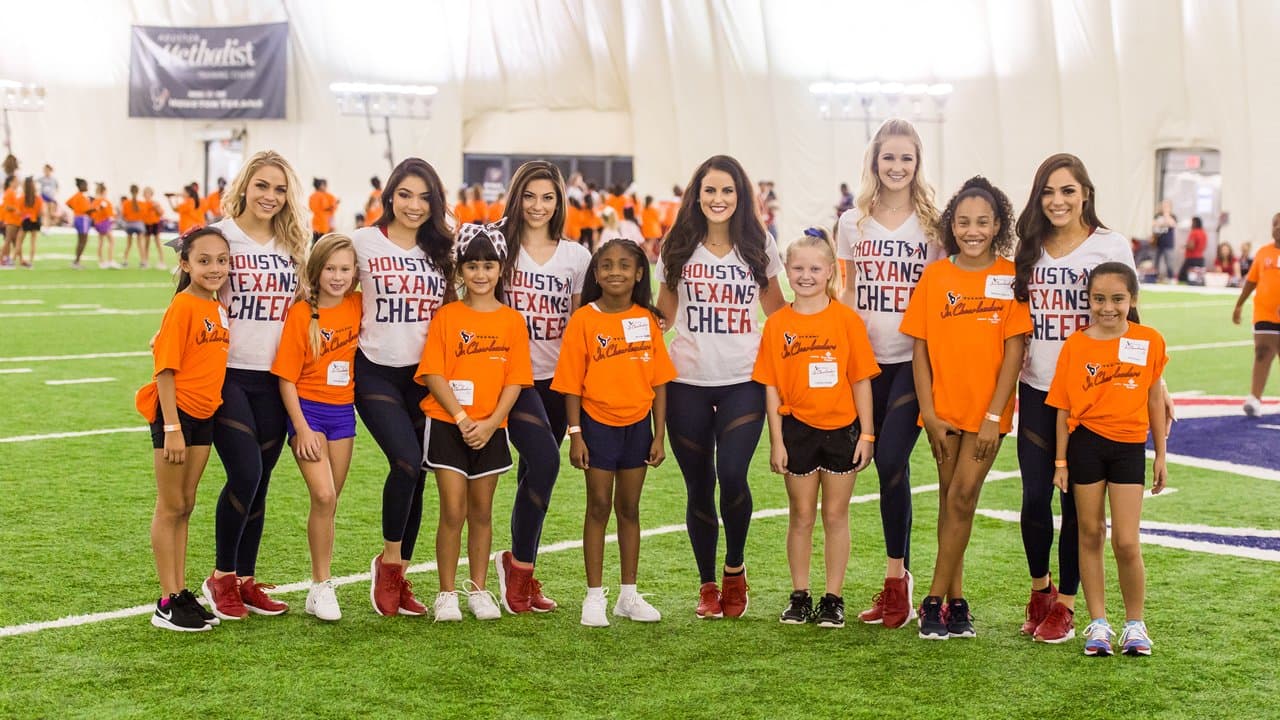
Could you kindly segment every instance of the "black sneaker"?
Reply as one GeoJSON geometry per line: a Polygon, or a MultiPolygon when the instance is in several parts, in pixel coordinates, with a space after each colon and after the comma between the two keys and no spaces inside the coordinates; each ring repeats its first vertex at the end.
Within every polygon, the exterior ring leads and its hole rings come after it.
{"type": "Polygon", "coordinates": [[[943,617],[944,609],[942,598],[937,596],[928,596],[923,600],[918,613],[919,638],[930,640],[946,640],[949,636],[949,631],[943,617]]]}
{"type": "Polygon", "coordinates": [[[817,626],[823,628],[844,628],[845,620],[843,598],[827,593],[820,599],[814,615],[817,626]]]}
{"type": "Polygon", "coordinates": [[[211,612],[199,603],[198,599],[194,595],[189,589],[184,588],[178,595],[179,600],[187,604],[202,620],[207,625],[212,626],[216,626],[220,624],[220,620],[211,612]]]}
{"type": "Polygon", "coordinates": [[[813,614],[813,606],[811,596],[807,590],[796,590],[790,594],[788,608],[780,615],[780,622],[784,624],[805,624],[810,620],[813,614]]]}
{"type": "Polygon", "coordinates": [[[207,625],[199,614],[192,610],[178,594],[170,594],[166,604],[162,599],[157,601],[155,610],[151,618],[151,624],[156,627],[164,629],[182,632],[197,632],[211,630],[211,626],[207,625]]]}
{"type": "Polygon", "coordinates": [[[973,623],[973,618],[966,600],[961,598],[948,601],[945,622],[949,637],[954,638],[975,638],[976,634],[973,623]]]}

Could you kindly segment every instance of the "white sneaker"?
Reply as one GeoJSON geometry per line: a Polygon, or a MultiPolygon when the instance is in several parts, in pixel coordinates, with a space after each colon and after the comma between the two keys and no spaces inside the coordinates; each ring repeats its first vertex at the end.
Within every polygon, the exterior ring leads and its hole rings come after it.
{"type": "Polygon", "coordinates": [[[590,627],[606,627],[610,625],[607,616],[607,587],[602,594],[598,596],[588,595],[583,602],[581,618],[581,624],[590,627]]]}
{"type": "Polygon", "coordinates": [[[456,622],[462,620],[462,614],[459,605],[457,591],[439,592],[434,603],[434,622],[456,622]]]}
{"type": "Polygon", "coordinates": [[[637,593],[626,595],[620,595],[613,609],[614,616],[627,618],[639,622],[659,622],[662,614],[637,593]]]}
{"type": "Polygon", "coordinates": [[[108,269],[109,267],[109,263],[102,261],[101,261],[97,264],[99,265],[99,269],[108,269]]]}
{"type": "Polygon", "coordinates": [[[1246,397],[1242,407],[1244,413],[1250,417],[1258,417],[1262,412],[1262,404],[1260,399],[1251,395],[1246,397]]]}
{"type": "Polygon", "coordinates": [[[308,593],[305,604],[306,613],[313,615],[322,620],[329,621],[336,621],[341,619],[341,611],[336,596],[335,587],[330,579],[319,583],[313,583],[308,593]]]}
{"type": "Polygon", "coordinates": [[[478,620],[495,620],[501,618],[501,611],[497,604],[495,596],[489,591],[481,588],[472,581],[467,579],[466,583],[473,589],[467,590],[467,600],[470,611],[478,620]]]}

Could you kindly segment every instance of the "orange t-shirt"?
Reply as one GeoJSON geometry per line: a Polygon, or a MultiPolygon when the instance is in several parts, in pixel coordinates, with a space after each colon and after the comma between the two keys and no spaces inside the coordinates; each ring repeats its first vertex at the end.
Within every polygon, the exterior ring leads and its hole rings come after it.
{"type": "MultiPolygon", "coordinates": [[[[473,310],[460,300],[442,306],[431,320],[421,360],[415,373],[415,381],[425,385],[426,375],[442,375],[453,389],[455,398],[473,420],[485,420],[494,413],[503,388],[512,385],[527,387],[533,384],[528,334],[524,317],[518,312],[506,306],[487,312],[473,310]]],[[[455,424],[456,420],[429,394],[421,403],[424,414],[433,419],[455,424]]],[[[508,421],[504,417],[499,427],[506,427],[508,421]]]]}
{"type": "Polygon", "coordinates": [[[1260,247],[1256,252],[1252,266],[1246,276],[1246,281],[1255,283],[1256,289],[1253,298],[1253,323],[1263,322],[1280,323],[1280,248],[1273,244],[1260,247]]]}
{"type": "Polygon", "coordinates": [[[488,223],[494,223],[501,219],[505,210],[505,202],[496,202],[489,205],[487,210],[486,221],[488,223]]]}
{"type": "MultiPolygon", "coordinates": [[[[196,418],[210,418],[222,403],[221,393],[227,364],[229,343],[228,321],[225,310],[217,301],[202,299],[186,291],[175,295],[163,318],[153,349],[155,376],[165,370],[173,370],[178,409],[196,418]]],[[[158,410],[158,384],[153,380],[135,394],[135,406],[148,422],[155,422],[158,410]]]]}
{"type": "Polygon", "coordinates": [[[1150,425],[1148,402],[1150,388],[1157,384],[1168,361],[1165,340],[1155,329],[1130,322],[1128,331],[1121,337],[1109,340],[1098,340],[1087,336],[1086,332],[1073,332],[1063,345],[1046,401],[1047,405],[1069,411],[1068,429],[1073,432],[1080,424],[1111,441],[1127,443],[1145,443],[1150,425]]]}
{"type": "Polygon", "coordinates": [[[22,216],[22,212],[20,208],[22,202],[21,195],[14,189],[12,188],[4,192],[3,199],[3,208],[0,212],[0,222],[10,225],[16,225],[20,224],[22,216]]]}
{"type": "Polygon", "coordinates": [[[642,235],[647,239],[651,240],[660,238],[663,234],[659,211],[655,206],[651,205],[641,210],[641,227],[642,235]]]}
{"type": "Polygon", "coordinates": [[[366,209],[366,216],[365,220],[366,226],[373,226],[381,217],[383,213],[381,198],[382,192],[377,190],[371,190],[370,197],[366,209]]]}
{"type": "Polygon", "coordinates": [[[579,223],[582,228],[590,228],[599,231],[603,226],[603,222],[596,209],[594,208],[589,209],[584,207],[579,212],[579,223]]]}
{"type": "Polygon", "coordinates": [[[488,213],[488,205],[482,199],[478,199],[469,203],[469,209],[471,220],[470,222],[479,223],[484,223],[488,213]]]}
{"type": "Polygon", "coordinates": [[[575,311],[564,331],[560,354],[551,388],[561,393],[581,396],[583,409],[595,420],[609,426],[624,427],[640,422],[649,414],[655,394],[653,388],[676,379],[676,370],[667,352],[660,327],[650,311],[636,304],[622,313],[606,313],[591,302],[575,311]]]}
{"type": "Polygon", "coordinates": [[[204,224],[204,218],[200,209],[196,202],[188,195],[184,195],[184,200],[177,206],[176,210],[179,216],[179,230],[180,234],[184,234],[191,229],[204,224]]]}
{"type": "MultiPolygon", "coordinates": [[[[824,311],[813,314],[801,314],[788,304],[766,320],[751,380],[777,388],[782,402],[780,414],[789,415],[814,428],[832,430],[847,427],[858,418],[853,396],[853,385],[881,374],[864,323],[852,308],[833,300],[824,311]]],[[[871,423],[863,422],[864,430],[871,433],[871,423]]]]}
{"type": "Polygon", "coordinates": [[[115,215],[115,211],[114,207],[110,201],[105,198],[94,198],[89,214],[92,221],[95,224],[112,219],[115,215]]]}
{"type": "Polygon", "coordinates": [[[121,213],[122,219],[126,222],[145,222],[144,217],[144,204],[141,200],[129,199],[123,202],[121,208],[121,213]]]}
{"type": "Polygon", "coordinates": [[[474,223],[476,219],[470,206],[465,203],[459,203],[454,206],[454,214],[458,227],[467,223],[474,223]]]}
{"type": "Polygon", "coordinates": [[[207,214],[220,218],[222,215],[222,199],[220,191],[215,190],[205,197],[202,207],[202,211],[207,214]]]}
{"type": "Polygon", "coordinates": [[[27,205],[25,201],[25,196],[21,195],[19,197],[20,219],[26,221],[35,221],[40,218],[43,208],[44,203],[41,197],[35,196],[31,205],[27,205]]]}
{"type": "Polygon", "coordinates": [[[319,323],[322,342],[319,357],[313,356],[309,337],[312,308],[307,302],[294,302],[287,313],[276,355],[271,368],[272,373],[295,384],[300,398],[315,402],[337,405],[351,405],[354,401],[353,365],[362,313],[361,295],[353,293],[346,296],[337,306],[319,309],[319,323]]]}
{"type": "Polygon", "coordinates": [[[578,209],[570,205],[566,205],[564,228],[563,226],[563,237],[576,241],[580,239],[581,233],[581,226],[578,209]]]}
{"type": "Polygon", "coordinates": [[[154,200],[150,201],[143,200],[139,202],[141,219],[144,224],[157,224],[161,221],[163,214],[162,210],[154,200]]]}
{"type": "MultiPolygon", "coordinates": [[[[1013,300],[1012,285],[1015,269],[1011,261],[998,256],[991,267],[981,271],[965,271],[950,261],[935,262],[925,268],[903,316],[899,332],[927,341],[932,378],[932,390],[935,412],[940,419],[964,431],[977,433],[989,408],[1004,355],[1004,341],[1010,337],[1029,334],[1033,328],[1029,305],[1013,300]]],[[[1014,398],[1012,393],[1001,414],[1000,433],[1011,432],[1014,398]]]]}
{"type": "Polygon", "coordinates": [[[618,221],[623,221],[623,212],[628,202],[627,197],[620,195],[607,195],[604,202],[606,206],[614,208],[618,221]]]}
{"type": "Polygon", "coordinates": [[[314,191],[309,198],[309,204],[312,214],[311,227],[315,233],[325,234],[332,230],[332,218],[337,206],[336,196],[324,191],[314,191]]]}
{"type": "Polygon", "coordinates": [[[665,229],[669,229],[674,223],[678,214],[680,203],[674,200],[669,200],[658,203],[661,207],[661,221],[662,225],[665,229]]]}
{"type": "Polygon", "coordinates": [[[89,198],[82,192],[78,192],[70,197],[65,203],[68,208],[72,210],[75,216],[84,216],[89,214],[92,204],[89,198]]]}

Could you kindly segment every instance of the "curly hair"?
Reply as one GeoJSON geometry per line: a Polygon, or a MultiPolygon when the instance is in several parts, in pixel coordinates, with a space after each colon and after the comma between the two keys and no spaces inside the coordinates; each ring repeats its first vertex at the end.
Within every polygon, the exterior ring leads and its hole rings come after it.
{"type": "MultiPolygon", "coordinates": [[[[423,250],[432,266],[443,274],[444,278],[452,278],[454,274],[454,260],[453,256],[454,232],[449,226],[448,217],[449,210],[442,182],[438,174],[430,164],[418,157],[410,157],[400,162],[393,170],[385,184],[381,195],[382,215],[374,225],[385,229],[395,218],[393,204],[394,194],[406,177],[412,175],[422,180],[427,187],[429,211],[429,217],[416,231],[416,244],[423,250]]],[[[450,299],[452,292],[450,288],[446,293],[446,302],[450,299]]]]}
{"type": "Polygon", "coordinates": [[[999,225],[992,239],[991,248],[994,254],[1007,257],[1013,249],[1013,209],[1010,201],[1005,193],[982,176],[978,175],[967,180],[949,201],[939,219],[939,230],[942,242],[948,254],[953,255],[960,252],[959,244],[956,238],[953,225],[956,209],[960,202],[969,198],[980,198],[986,201],[992,208],[995,220],[999,225]]]}
{"type": "Polygon", "coordinates": [[[926,237],[935,242],[939,241],[939,215],[935,205],[935,192],[924,178],[922,143],[918,133],[909,121],[898,118],[890,118],[881,124],[866,149],[855,207],[860,211],[857,226],[859,234],[864,232],[863,226],[873,213],[882,184],[879,177],[879,156],[882,145],[891,137],[904,137],[913,143],[916,153],[916,169],[910,185],[911,202],[926,237]]]}
{"type": "Polygon", "coordinates": [[[593,255],[587,271],[581,296],[581,305],[585,306],[600,299],[604,294],[596,274],[598,260],[604,253],[613,248],[619,248],[625,253],[631,255],[636,265],[641,271],[641,278],[633,287],[631,299],[634,304],[648,310],[657,320],[661,321],[662,316],[652,299],[651,271],[648,259],[641,247],[632,241],[622,238],[613,238],[602,244],[593,255]]]}
{"type": "Polygon", "coordinates": [[[1083,163],[1077,156],[1067,153],[1057,153],[1045,159],[1035,173],[1027,202],[1018,218],[1016,229],[1018,246],[1014,259],[1016,270],[1013,288],[1015,296],[1018,300],[1025,302],[1029,300],[1029,284],[1033,267],[1040,259],[1045,241],[1053,231],[1053,226],[1049,221],[1042,206],[1042,196],[1050,175],[1058,169],[1066,168],[1081,186],[1083,206],[1081,220],[1092,232],[1105,227],[1096,214],[1095,187],[1083,163]]]}
{"type": "Polygon", "coordinates": [[[750,268],[754,279],[760,288],[767,288],[769,280],[766,274],[769,260],[766,248],[768,235],[757,212],[753,186],[741,164],[731,156],[715,155],[703,162],[695,171],[682,197],[676,219],[662,243],[660,253],[664,268],[663,282],[670,290],[675,291],[686,263],[707,234],[708,224],[700,204],[701,188],[704,177],[712,170],[719,170],[729,175],[733,181],[737,197],[735,210],[729,221],[729,235],[734,248],[750,268]]]}
{"type": "Polygon", "coordinates": [[[246,193],[253,177],[264,166],[274,166],[282,172],[285,178],[286,189],[285,202],[271,219],[271,227],[274,238],[282,246],[293,262],[298,273],[300,290],[306,280],[302,278],[311,237],[300,215],[301,199],[299,183],[293,168],[284,157],[274,151],[266,150],[255,153],[239,171],[230,184],[230,190],[222,195],[221,213],[227,217],[234,219],[247,212],[246,193]]]}

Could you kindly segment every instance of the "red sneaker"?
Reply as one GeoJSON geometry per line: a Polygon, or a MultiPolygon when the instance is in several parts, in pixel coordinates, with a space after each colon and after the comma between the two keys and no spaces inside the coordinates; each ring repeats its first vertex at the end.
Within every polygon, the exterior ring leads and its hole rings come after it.
{"type": "Polygon", "coordinates": [[[554,600],[543,595],[542,590],[542,584],[530,573],[528,580],[528,595],[530,607],[534,612],[543,613],[553,611],[559,606],[554,600]]]}
{"type": "Polygon", "coordinates": [[[532,578],[532,569],[517,567],[513,562],[513,557],[511,551],[500,551],[495,554],[494,562],[497,569],[497,577],[499,584],[499,598],[503,607],[511,614],[518,614],[533,611],[530,601],[529,582],[532,578]]]}
{"type": "MultiPolygon", "coordinates": [[[[885,591],[883,590],[874,595],[872,601],[872,607],[858,613],[858,620],[866,624],[882,624],[883,620],[884,600],[885,591]]],[[[888,583],[888,579],[886,577],[886,587],[888,583]]]]}
{"type": "Polygon", "coordinates": [[[1019,632],[1025,635],[1034,635],[1036,629],[1045,619],[1048,615],[1052,605],[1056,604],[1058,593],[1056,587],[1050,582],[1050,593],[1033,590],[1030,594],[1030,598],[1025,611],[1026,619],[1019,632]]]}
{"type": "Polygon", "coordinates": [[[243,604],[247,610],[256,614],[274,616],[285,613],[289,608],[287,603],[273,599],[264,590],[276,588],[273,584],[265,583],[258,583],[254,578],[248,578],[240,581],[240,596],[243,604]]]}
{"type": "Polygon", "coordinates": [[[401,590],[404,581],[403,566],[396,564],[383,564],[379,553],[371,562],[371,576],[370,599],[376,613],[385,616],[391,616],[399,614],[401,590]]]}
{"type": "Polygon", "coordinates": [[[249,613],[242,600],[236,575],[231,574],[220,577],[211,576],[202,583],[202,594],[209,603],[212,612],[219,618],[225,620],[241,620],[247,617],[249,613]]]}
{"type": "Polygon", "coordinates": [[[1075,637],[1074,615],[1073,611],[1063,604],[1055,601],[1045,618],[1034,631],[1034,641],[1056,644],[1067,642],[1075,637]]]}
{"type": "Polygon", "coordinates": [[[912,601],[913,587],[913,578],[908,571],[904,571],[903,577],[894,579],[889,577],[885,579],[883,589],[880,595],[882,606],[882,624],[889,629],[896,629],[904,626],[912,619],[916,617],[915,608],[912,601]]]}
{"type": "Polygon", "coordinates": [[[418,600],[412,591],[412,583],[401,574],[401,581],[398,599],[398,614],[408,616],[421,616],[427,614],[427,609],[425,605],[418,600]]]}
{"type": "Polygon", "coordinates": [[[724,617],[721,601],[721,593],[715,582],[702,583],[699,591],[700,597],[696,612],[697,617],[701,619],[716,619],[724,617]]]}
{"type": "Polygon", "coordinates": [[[742,617],[745,613],[749,604],[747,581],[745,571],[738,575],[726,575],[722,578],[721,605],[725,617],[735,618],[742,617]]]}

